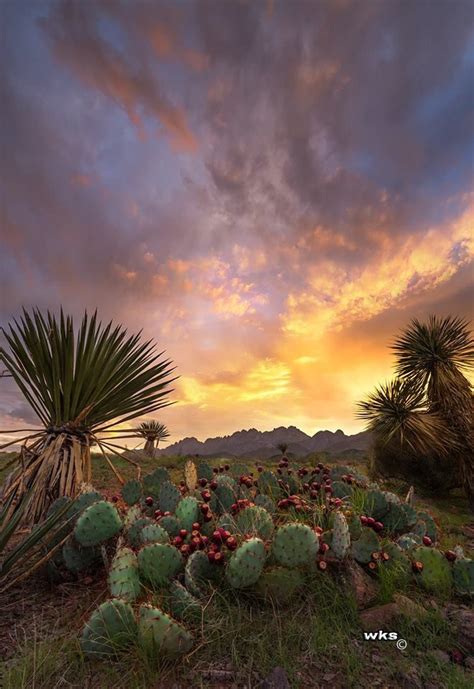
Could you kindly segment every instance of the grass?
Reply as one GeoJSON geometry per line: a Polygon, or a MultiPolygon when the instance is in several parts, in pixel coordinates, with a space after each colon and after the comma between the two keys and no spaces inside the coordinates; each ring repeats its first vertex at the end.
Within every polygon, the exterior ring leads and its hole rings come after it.
{"type": "MultiPolygon", "coordinates": [[[[292,689],[309,689],[316,684],[342,689],[356,689],[373,685],[383,677],[382,686],[392,689],[404,685],[399,674],[416,667],[424,683],[432,683],[440,689],[468,689],[473,683],[465,671],[451,663],[443,663],[428,653],[433,649],[450,650],[456,645],[450,624],[435,610],[421,620],[399,619],[394,630],[408,642],[407,649],[401,653],[392,642],[366,642],[363,637],[355,602],[333,577],[317,571],[309,578],[304,594],[285,607],[262,603],[249,595],[237,596],[231,591],[216,591],[207,606],[195,649],[177,664],[153,663],[132,649],[124,659],[115,662],[91,661],[83,659],[77,638],[84,620],[90,613],[90,602],[82,601],[79,585],[77,612],[59,610],[55,624],[43,625],[33,609],[26,624],[22,617],[15,625],[16,654],[4,665],[0,681],[2,689],[145,689],[167,689],[175,685],[179,688],[208,689],[224,685],[212,677],[212,671],[230,668],[235,672],[234,683],[236,687],[252,687],[278,664],[287,671],[292,689]]],[[[417,509],[428,509],[442,527],[442,547],[450,547],[456,542],[466,545],[462,527],[471,520],[465,501],[458,497],[434,501],[417,497],[417,509]]],[[[378,604],[389,602],[396,591],[418,600],[423,594],[406,582],[396,568],[380,568],[378,604]]],[[[93,455],[94,486],[109,493],[119,491],[120,486],[100,455],[93,455]]],[[[140,462],[143,475],[160,465],[167,466],[174,481],[182,479],[184,457],[153,458],[142,456],[140,462]]],[[[135,468],[122,459],[111,457],[125,480],[136,476],[135,468]]],[[[403,483],[392,483],[383,486],[403,496],[408,488],[403,483]]],[[[362,496],[354,511],[364,511],[362,496]]],[[[216,458],[207,462],[215,467],[219,463],[216,458]]]]}

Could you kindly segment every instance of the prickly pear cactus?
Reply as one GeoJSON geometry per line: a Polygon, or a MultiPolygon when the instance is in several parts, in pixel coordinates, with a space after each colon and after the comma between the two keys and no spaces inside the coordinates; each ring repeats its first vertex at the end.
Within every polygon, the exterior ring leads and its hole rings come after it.
{"type": "Polygon", "coordinates": [[[159,522],[160,527],[166,530],[171,538],[172,538],[178,535],[181,528],[182,528],[179,521],[175,516],[170,515],[161,518],[159,522]]]}
{"type": "Polygon", "coordinates": [[[348,555],[350,548],[351,541],[349,527],[345,517],[341,512],[336,512],[334,517],[332,541],[331,544],[331,549],[337,559],[343,559],[348,555]]]}
{"type": "Polygon", "coordinates": [[[134,505],[129,508],[125,514],[123,519],[123,523],[125,531],[127,531],[130,529],[134,522],[141,518],[142,518],[142,513],[139,505],[134,505]]]}
{"type": "Polygon", "coordinates": [[[210,563],[206,554],[200,550],[194,552],[188,559],[185,568],[185,585],[187,590],[193,595],[199,598],[207,593],[210,581],[216,583],[222,578],[222,574],[221,569],[210,563]]]}
{"type": "Polygon", "coordinates": [[[169,481],[165,481],[160,485],[158,500],[159,509],[165,512],[165,511],[174,512],[181,498],[181,494],[174,484],[169,481]]]}
{"type": "Polygon", "coordinates": [[[196,486],[198,478],[196,466],[192,460],[188,460],[185,464],[184,469],[184,474],[186,486],[189,491],[194,490],[196,486]]]}
{"type": "Polygon", "coordinates": [[[351,497],[353,493],[353,489],[351,485],[341,481],[334,481],[332,484],[332,496],[335,498],[345,499],[351,497]]]}
{"type": "Polygon", "coordinates": [[[145,652],[153,657],[161,654],[174,657],[188,652],[192,648],[193,642],[193,637],[184,627],[161,610],[150,605],[145,604],[140,607],[138,628],[139,630],[139,640],[142,647],[145,652]]]}
{"type": "Polygon", "coordinates": [[[95,503],[99,502],[103,500],[103,496],[99,493],[91,488],[81,493],[72,506],[71,513],[78,515],[83,513],[87,508],[95,503]]]}
{"type": "Polygon", "coordinates": [[[258,489],[260,493],[268,496],[274,500],[278,499],[281,494],[281,490],[276,477],[271,471],[266,470],[261,473],[258,479],[258,489]]]}
{"type": "Polygon", "coordinates": [[[63,562],[66,568],[72,573],[77,574],[97,564],[101,559],[100,551],[92,547],[81,547],[71,536],[63,547],[61,553],[63,562]]]}
{"type": "Polygon", "coordinates": [[[374,531],[368,528],[364,528],[360,537],[358,540],[352,543],[351,552],[352,557],[361,564],[367,564],[371,561],[373,553],[380,550],[379,540],[374,531]]]}
{"type": "Polygon", "coordinates": [[[362,533],[362,527],[359,516],[356,514],[350,514],[347,518],[349,529],[351,541],[354,541],[359,539],[362,533]]]}
{"type": "Polygon", "coordinates": [[[232,463],[230,467],[230,474],[234,479],[238,479],[242,476],[248,476],[250,472],[249,467],[242,463],[232,463]]]}
{"type": "Polygon", "coordinates": [[[199,515],[199,509],[197,499],[191,496],[186,497],[181,499],[176,507],[175,516],[182,528],[191,531],[193,522],[197,522],[199,515]]]}
{"type": "Polygon", "coordinates": [[[169,609],[173,617],[180,621],[191,622],[197,622],[201,619],[203,612],[203,607],[199,601],[181,584],[177,581],[173,581],[169,590],[169,609]]]}
{"type": "Polygon", "coordinates": [[[88,656],[99,658],[114,656],[124,650],[136,640],[138,630],[132,607],[125,601],[118,599],[114,599],[102,603],[92,615],[83,630],[81,638],[81,647],[84,653],[88,656]]]}
{"type": "Polygon", "coordinates": [[[138,564],[140,577],[156,588],[163,586],[176,576],[183,566],[183,559],[179,551],[169,544],[154,544],[145,545],[138,553],[138,564]]]}
{"type": "Polygon", "coordinates": [[[434,593],[447,591],[451,588],[453,579],[451,569],[449,563],[441,552],[431,547],[420,546],[413,551],[411,555],[414,561],[421,563],[423,567],[421,571],[415,574],[415,580],[426,590],[434,593]]]}
{"type": "Polygon", "coordinates": [[[117,551],[112,561],[109,573],[109,588],[111,595],[115,598],[119,598],[132,603],[139,596],[141,587],[139,578],[137,557],[133,551],[129,548],[122,546],[117,551]]]}
{"type": "Polygon", "coordinates": [[[367,515],[379,520],[383,519],[389,508],[389,504],[383,492],[376,490],[368,490],[365,496],[365,510],[367,515]]]}
{"type": "Polygon", "coordinates": [[[403,550],[407,551],[411,550],[419,545],[421,545],[422,541],[421,537],[415,533],[411,532],[401,536],[397,539],[397,543],[399,547],[403,550]]]}
{"type": "Polygon", "coordinates": [[[283,567],[275,567],[263,572],[257,582],[255,589],[257,594],[267,600],[271,600],[274,603],[282,605],[286,604],[292,600],[297,592],[304,586],[304,578],[298,570],[293,570],[283,567]]]}
{"type": "Polygon", "coordinates": [[[128,529],[126,534],[127,540],[130,546],[134,548],[139,548],[143,543],[141,534],[144,527],[149,526],[153,526],[154,522],[150,519],[146,517],[144,517],[135,520],[128,529]]]}
{"type": "Polygon", "coordinates": [[[142,496],[142,485],[140,481],[136,479],[133,479],[126,482],[122,488],[122,497],[126,504],[130,506],[134,505],[139,502],[139,501],[142,496]]]}
{"type": "Polygon", "coordinates": [[[169,535],[167,531],[156,523],[151,523],[153,524],[148,524],[143,527],[140,534],[141,544],[157,543],[165,544],[169,543],[169,535]]]}
{"type": "Polygon", "coordinates": [[[220,482],[214,492],[216,499],[216,503],[215,510],[217,514],[222,514],[226,512],[229,512],[236,499],[236,493],[233,489],[229,484],[225,482],[220,482]]]}
{"type": "Polygon", "coordinates": [[[438,532],[436,524],[432,516],[425,512],[422,511],[417,513],[418,519],[424,521],[426,529],[425,534],[421,535],[427,535],[431,539],[433,543],[437,542],[438,538],[438,532]]]}
{"type": "Polygon", "coordinates": [[[204,462],[200,462],[197,467],[197,473],[198,479],[205,479],[208,481],[212,481],[214,474],[211,466],[204,462]]]}
{"type": "Polygon", "coordinates": [[[269,514],[274,515],[276,510],[276,506],[274,501],[268,496],[263,494],[258,494],[255,498],[255,504],[260,507],[266,509],[269,514]]]}
{"type": "Polygon", "coordinates": [[[274,528],[273,520],[268,512],[263,508],[255,505],[246,508],[239,513],[236,519],[236,524],[237,528],[241,534],[247,534],[258,537],[264,540],[269,540],[273,534],[274,528]]]}
{"type": "Polygon", "coordinates": [[[226,577],[232,587],[238,589],[244,589],[256,583],[262,573],[265,560],[265,547],[263,541],[257,538],[252,538],[243,543],[232,555],[227,565],[226,572],[226,577]]]}
{"type": "Polygon", "coordinates": [[[392,502],[388,504],[388,510],[383,518],[384,527],[389,532],[394,534],[407,532],[410,528],[416,524],[417,518],[415,510],[409,505],[405,503],[396,503],[392,502]]]}
{"type": "Polygon", "coordinates": [[[456,560],[452,569],[453,579],[456,592],[460,595],[474,598],[474,560],[466,558],[456,560]]]}
{"type": "Polygon", "coordinates": [[[102,501],[93,504],[86,509],[78,518],[74,532],[74,536],[78,543],[83,546],[93,546],[103,543],[117,534],[121,529],[123,525],[119,514],[116,508],[110,502],[102,501]]]}
{"type": "Polygon", "coordinates": [[[157,500],[159,496],[159,491],[162,483],[166,481],[170,481],[170,477],[168,471],[163,467],[159,467],[150,474],[146,475],[143,479],[143,493],[147,496],[151,496],[157,500]]]}
{"type": "Polygon", "coordinates": [[[318,551],[319,543],[316,533],[307,525],[298,523],[291,523],[277,529],[275,533],[273,541],[272,552],[279,564],[289,567],[296,567],[302,565],[309,564],[315,557],[318,551]]]}

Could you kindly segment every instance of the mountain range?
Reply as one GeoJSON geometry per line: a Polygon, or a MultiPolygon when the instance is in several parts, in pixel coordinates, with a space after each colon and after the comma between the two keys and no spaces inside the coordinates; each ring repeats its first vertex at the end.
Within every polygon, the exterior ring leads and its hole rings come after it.
{"type": "Polygon", "coordinates": [[[366,451],[369,447],[371,440],[371,434],[365,431],[352,435],[347,435],[340,429],[334,432],[327,430],[321,430],[310,436],[294,426],[276,428],[271,431],[260,431],[256,429],[242,430],[226,436],[210,438],[202,442],[193,437],[187,437],[156,452],[162,455],[179,455],[226,456],[244,458],[266,459],[279,454],[277,447],[279,443],[286,443],[288,447],[287,451],[292,454],[301,457],[313,452],[344,453],[351,451],[366,451]]]}

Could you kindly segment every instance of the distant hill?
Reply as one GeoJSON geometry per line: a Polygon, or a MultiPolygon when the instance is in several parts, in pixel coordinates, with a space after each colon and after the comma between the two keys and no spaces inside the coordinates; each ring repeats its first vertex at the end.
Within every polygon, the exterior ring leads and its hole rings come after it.
{"type": "Polygon", "coordinates": [[[371,433],[365,432],[347,436],[342,430],[332,431],[324,430],[318,431],[312,436],[308,435],[294,426],[277,428],[271,431],[260,431],[256,429],[242,430],[227,436],[210,438],[203,442],[199,441],[194,437],[185,438],[163,449],[158,450],[157,455],[199,455],[212,457],[225,456],[244,458],[266,459],[279,454],[277,445],[285,442],[288,446],[288,452],[297,456],[303,456],[311,452],[344,453],[352,451],[366,451],[371,443],[371,433]]]}

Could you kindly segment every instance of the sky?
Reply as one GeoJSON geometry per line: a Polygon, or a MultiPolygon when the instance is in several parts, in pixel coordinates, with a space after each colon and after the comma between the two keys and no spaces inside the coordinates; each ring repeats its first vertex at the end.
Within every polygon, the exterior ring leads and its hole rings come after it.
{"type": "MultiPolygon", "coordinates": [[[[171,398],[177,403],[155,415],[170,427],[170,443],[185,436],[208,437],[253,427],[264,430],[293,424],[311,435],[322,428],[356,433],[364,427],[355,417],[355,403],[378,383],[393,377],[393,359],[388,345],[411,318],[451,314],[473,318],[474,9],[470,0],[310,0],[182,0],[145,2],[141,0],[3,0],[0,4],[0,152],[0,324],[5,325],[24,308],[64,309],[79,319],[85,308],[154,339],[175,363],[179,377],[171,398]]],[[[36,421],[11,380],[0,379],[0,428],[21,428],[36,421]]]]}

